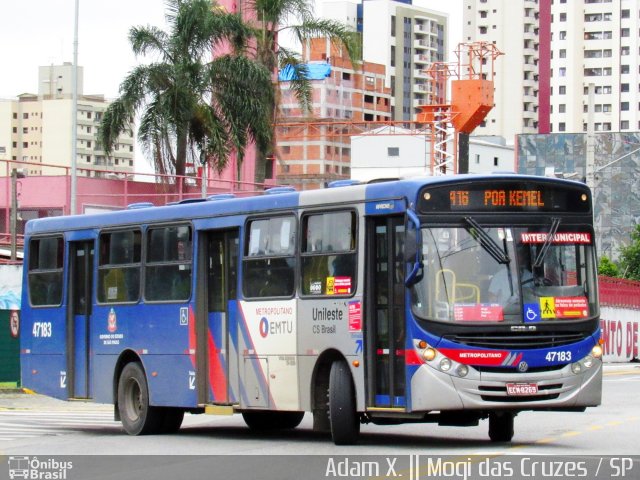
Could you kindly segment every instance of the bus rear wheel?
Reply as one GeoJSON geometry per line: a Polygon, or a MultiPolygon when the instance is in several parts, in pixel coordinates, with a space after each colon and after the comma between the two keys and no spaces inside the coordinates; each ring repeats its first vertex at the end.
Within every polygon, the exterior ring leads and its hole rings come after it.
{"type": "Polygon", "coordinates": [[[514,435],[514,422],[515,414],[510,412],[493,412],[489,414],[489,436],[492,442],[510,442],[514,435]]]}
{"type": "Polygon", "coordinates": [[[242,414],[244,420],[248,427],[254,430],[292,429],[297,427],[301,422],[304,416],[304,412],[267,411],[245,411],[242,414]]]}
{"type": "Polygon", "coordinates": [[[149,392],[145,374],[141,364],[137,362],[133,362],[127,364],[122,371],[118,383],[118,407],[121,420],[124,428],[127,433],[131,435],[142,435],[156,432],[161,426],[162,419],[158,409],[149,405],[149,392]]]}
{"type": "Polygon", "coordinates": [[[357,441],[360,431],[360,419],[356,410],[355,391],[348,365],[343,360],[333,362],[331,367],[329,381],[329,420],[332,439],[336,445],[346,445],[353,444],[357,441]]]}

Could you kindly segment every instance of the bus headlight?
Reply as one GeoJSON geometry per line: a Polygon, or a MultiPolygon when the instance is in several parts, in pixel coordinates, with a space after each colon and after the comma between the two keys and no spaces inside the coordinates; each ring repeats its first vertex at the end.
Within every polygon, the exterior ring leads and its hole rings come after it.
{"type": "Polygon", "coordinates": [[[579,361],[571,365],[571,369],[574,374],[579,374],[582,370],[582,366],[579,361]]]}
{"type": "Polygon", "coordinates": [[[592,355],[589,355],[585,357],[582,362],[584,366],[588,369],[592,367],[594,362],[594,359],[592,355]]]}
{"type": "Polygon", "coordinates": [[[422,356],[425,361],[430,361],[434,360],[437,354],[436,350],[430,347],[428,348],[427,348],[422,352],[422,356]]]}
{"type": "Polygon", "coordinates": [[[460,364],[456,369],[456,372],[459,377],[466,377],[469,372],[469,369],[467,365],[460,364]]]}
{"type": "Polygon", "coordinates": [[[592,348],[591,355],[592,357],[596,359],[598,359],[602,357],[603,353],[603,349],[601,345],[596,345],[592,348]]]}
{"type": "Polygon", "coordinates": [[[451,368],[452,364],[450,359],[446,358],[442,358],[440,362],[440,367],[441,371],[446,372],[448,372],[451,368]]]}

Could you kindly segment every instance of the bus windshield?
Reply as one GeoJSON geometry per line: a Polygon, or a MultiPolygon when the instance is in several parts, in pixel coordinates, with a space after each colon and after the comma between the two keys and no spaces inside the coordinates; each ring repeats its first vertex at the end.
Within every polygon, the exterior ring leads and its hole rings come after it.
{"type": "Polygon", "coordinates": [[[483,233],[479,233],[477,228],[443,227],[423,228],[424,277],[412,288],[413,310],[418,318],[449,323],[488,322],[525,323],[580,320],[591,318],[598,313],[593,237],[589,230],[572,227],[550,232],[548,227],[511,228],[507,227],[482,227],[483,233]]]}

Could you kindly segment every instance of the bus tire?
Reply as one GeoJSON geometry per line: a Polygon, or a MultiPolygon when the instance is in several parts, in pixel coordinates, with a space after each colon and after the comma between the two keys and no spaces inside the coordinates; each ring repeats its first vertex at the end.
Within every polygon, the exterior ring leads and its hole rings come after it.
{"type": "Polygon", "coordinates": [[[304,412],[269,411],[246,411],[241,413],[244,420],[248,427],[254,430],[260,431],[282,429],[292,429],[297,427],[301,422],[304,416],[304,412]]]}
{"type": "Polygon", "coordinates": [[[126,365],[121,373],[118,384],[118,406],[121,422],[126,432],[130,435],[142,435],[154,433],[160,428],[162,419],[158,409],[149,405],[149,396],[148,387],[145,374],[141,364],[137,362],[131,362],[126,365]]]}
{"type": "Polygon", "coordinates": [[[167,407],[161,409],[161,420],[159,430],[160,433],[173,433],[177,432],[180,428],[184,418],[184,410],[179,408],[167,407]]]}
{"type": "Polygon", "coordinates": [[[514,435],[514,421],[515,415],[510,412],[493,412],[489,414],[489,436],[492,442],[510,442],[514,435]]]}
{"type": "Polygon", "coordinates": [[[348,365],[345,361],[340,360],[332,362],[329,381],[329,420],[332,438],[336,445],[347,445],[356,443],[360,432],[360,421],[359,416],[356,410],[355,391],[348,365]]]}

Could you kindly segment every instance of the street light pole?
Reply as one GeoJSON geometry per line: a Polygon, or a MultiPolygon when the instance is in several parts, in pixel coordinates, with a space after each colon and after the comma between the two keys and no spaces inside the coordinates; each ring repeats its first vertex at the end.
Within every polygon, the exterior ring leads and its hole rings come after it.
{"type": "Polygon", "coordinates": [[[76,203],[77,195],[77,126],[78,84],[78,34],[79,0],[75,0],[74,44],[73,63],[72,76],[72,124],[71,175],[70,214],[75,216],[77,209],[76,203]]]}

